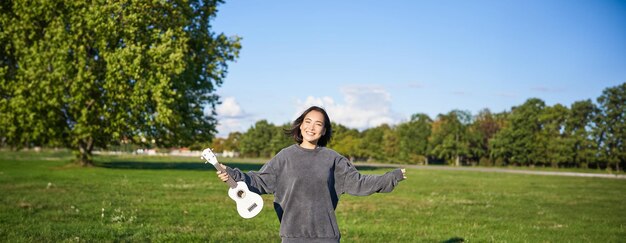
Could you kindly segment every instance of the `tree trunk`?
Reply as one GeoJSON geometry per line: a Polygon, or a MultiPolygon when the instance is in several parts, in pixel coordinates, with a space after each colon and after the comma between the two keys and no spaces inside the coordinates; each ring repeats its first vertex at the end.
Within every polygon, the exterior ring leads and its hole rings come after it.
{"type": "Polygon", "coordinates": [[[79,141],[79,153],[77,156],[77,161],[81,166],[85,167],[89,167],[93,166],[92,156],[93,142],[93,138],[89,137],[90,138],[83,139],[79,141]]]}

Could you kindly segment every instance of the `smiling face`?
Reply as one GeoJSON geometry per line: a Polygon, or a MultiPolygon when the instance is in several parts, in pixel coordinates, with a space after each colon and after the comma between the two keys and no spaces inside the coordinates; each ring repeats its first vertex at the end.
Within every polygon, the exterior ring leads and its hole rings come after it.
{"type": "Polygon", "coordinates": [[[324,120],[324,116],[320,111],[313,110],[306,114],[302,123],[300,126],[300,130],[303,140],[301,144],[302,147],[312,149],[316,147],[319,140],[325,133],[324,120]]]}

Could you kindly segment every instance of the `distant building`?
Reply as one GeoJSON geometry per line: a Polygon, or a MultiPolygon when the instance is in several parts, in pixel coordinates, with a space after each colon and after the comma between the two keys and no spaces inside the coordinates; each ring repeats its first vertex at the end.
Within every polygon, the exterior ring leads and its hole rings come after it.
{"type": "Polygon", "coordinates": [[[239,152],[235,151],[224,150],[221,154],[222,157],[230,158],[239,157],[239,152]]]}

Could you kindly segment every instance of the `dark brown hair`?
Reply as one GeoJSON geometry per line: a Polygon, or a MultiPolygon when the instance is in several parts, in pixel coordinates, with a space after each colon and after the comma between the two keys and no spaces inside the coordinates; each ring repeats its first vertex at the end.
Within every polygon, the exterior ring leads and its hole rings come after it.
{"type": "Polygon", "coordinates": [[[330,118],[324,109],[320,107],[316,106],[312,106],[307,109],[297,118],[293,122],[291,128],[284,131],[287,135],[293,138],[296,143],[300,144],[304,141],[300,129],[300,127],[303,122],[305,117],[309,112],[313,111],[317,111],[323,114],[324,118],[324,125],[325,133],[320,138],[317,143],[317,145],[324,147],[327,145],[331,138],[332,134],[332,130],[330,118]]]}

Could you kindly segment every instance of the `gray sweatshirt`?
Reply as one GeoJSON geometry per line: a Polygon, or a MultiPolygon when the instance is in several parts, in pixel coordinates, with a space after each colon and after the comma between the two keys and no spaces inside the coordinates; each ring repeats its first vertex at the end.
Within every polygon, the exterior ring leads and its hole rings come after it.
{"type": "Polygon", "coordinates": [[[283,242],[338,242],[340,238],[335,212],[340,195],[344,193],[359,196],[369,195],[378,192],[391,192],[403,177],[399,168],[381,175],[362,175],[349,160],[332,150],[324,147],[319,147],[315,149],[306,149],[295,144],[282,150],[258,171],[252,171],[244,173],[238,169],[227,168],[227,172],[236,181],[245,181],[251,191],[262,194],[274,194],[274,207],[280,222],[280,236],[283,242]]]}

